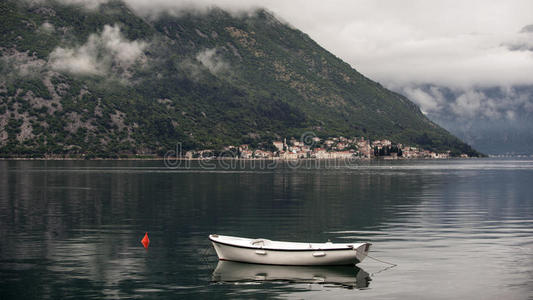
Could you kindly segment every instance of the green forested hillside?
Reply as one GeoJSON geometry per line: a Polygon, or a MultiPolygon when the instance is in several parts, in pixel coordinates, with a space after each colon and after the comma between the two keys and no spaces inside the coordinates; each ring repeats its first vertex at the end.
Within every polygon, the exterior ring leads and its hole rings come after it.
{"type": "Polygon", "coordinates": [[[362,136],[373,139],[384,138],[433,150],[478,155],[474,150],[426,118],[412,102],[365,77],[311,40],[306,34],[280,22],[269,12],[260,10],[251,15],[235,16],[215,8],[206,13],[183,13],[178,16],[165,15],[154,18],[138,16],[120,1],[110,2],[93,10],[51,1],[28,4],[24,1],[1,1],[0,9],[0,156],[81,155],[109,157],[134,154],[161,155],[181,141],[185,149],[219,149],[227,145],[245,143],[260,145],[284,137],[299,137],[303,132],[312,131],[319,136],[362,136]]]}

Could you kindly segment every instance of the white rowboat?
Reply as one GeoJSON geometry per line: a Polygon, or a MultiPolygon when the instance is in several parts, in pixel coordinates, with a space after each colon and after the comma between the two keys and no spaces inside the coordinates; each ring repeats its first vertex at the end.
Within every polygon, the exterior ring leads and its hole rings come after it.
{"type": "Polygon", "coordinates": [[[370,243],[359,243],[343,244],[327,242],[328,243],[305,243],[293,242],[273,241],[265,239],[254,239],[213,234],[209,237],[220,260],[236,261],[241,262],[261,264],[280,265],[351,265],[359,263],[366,257],[371,245],[370,243]]]}

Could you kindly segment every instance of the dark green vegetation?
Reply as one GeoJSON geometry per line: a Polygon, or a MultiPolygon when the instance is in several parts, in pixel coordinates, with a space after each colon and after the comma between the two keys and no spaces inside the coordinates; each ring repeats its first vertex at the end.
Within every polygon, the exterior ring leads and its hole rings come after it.
{"type": "Polygon", "coordinates": [[[0,6],[0,130],[0,156],[85,155],[89,157],[116,157],[126,155],[162,155],[181,141],[184,149],[220,149],[227,145],[245,143],[258,145],[287,136],[298,137],[308,130],[319,136],[362,136],[373,139],[382,138],[439,152],[449,150],[454,154],[479,155],[476,151],[426,118],[412,102],[370,80],[318,45],[305,34],[278,21],[268,12],[258,11],[252,16],[233,16],[216,8],[203,15],[183,13],[179,16],[140,17],[120,2],[111,2],[93,10],[51,2],[31,6],[19,1],[1,1],[0,6]],[[122,44],[106,44],[111,26],[120,30],[122,44]],[[93,59],[88,65],[98,69],[86,72],[75,63],[88,57],[93,59]],[[132,43],[143,51],[132,60],[126,57],[132,43]],[[105,51],[117,51],[112,56],[105,51]]]}

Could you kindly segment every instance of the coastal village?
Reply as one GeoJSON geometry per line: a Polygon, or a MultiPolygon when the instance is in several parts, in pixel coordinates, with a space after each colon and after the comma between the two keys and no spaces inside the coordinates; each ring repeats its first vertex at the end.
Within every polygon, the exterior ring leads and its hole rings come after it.
{"type": "MultiPolygon", "coordinates": [[[[376,158],[388,160],[405,159],[445,159],[450,158],[450,152],[438,153],[427,150],[401,144],[396,144],[387,139],[371,141],[362,137],[347,138],[343,137],[332,137],[324,139],[314,136],[305,142],[294,138],[281,140],[277,141],[273,141],[271,147],[263,147],[268,149],[254,149],[247,144],[225,147],[224,151],[204,150],[187,151],[184,156],[189,159],[202,158],[229,158],[252,159],[283,159],[287,160],[304,159],[374,159],[376,158]]],[[[467,154],[462,154],[460,158],[467,158],[467,154]]]]}

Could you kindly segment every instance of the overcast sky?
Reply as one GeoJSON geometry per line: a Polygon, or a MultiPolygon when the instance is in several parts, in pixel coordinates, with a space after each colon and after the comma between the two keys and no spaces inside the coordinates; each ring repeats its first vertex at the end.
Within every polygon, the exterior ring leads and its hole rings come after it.
{"type": "Polygon", "coordinates": [[[301,14],[294,13],[294,17],[290,21],[306,31],[323,45],[347,61],[363,73],[379,81],[402,84],[413,83],[429,83],[448,86],[519,84],[533,84],[533,51],[511,51],[527,44],[529,50],[533,50],[533,33],[520,33],[521,29],[528,24],[533,24],[533,1],[524,1],[337,1],[338,5],[332,6],[320,5],[320,1],[312,1],[315,5],[303,4],[309,1],[298,1],[308,12],[301,14]],[[317,17],[306,20],[305,15],[313,15],[317,17]]]}

